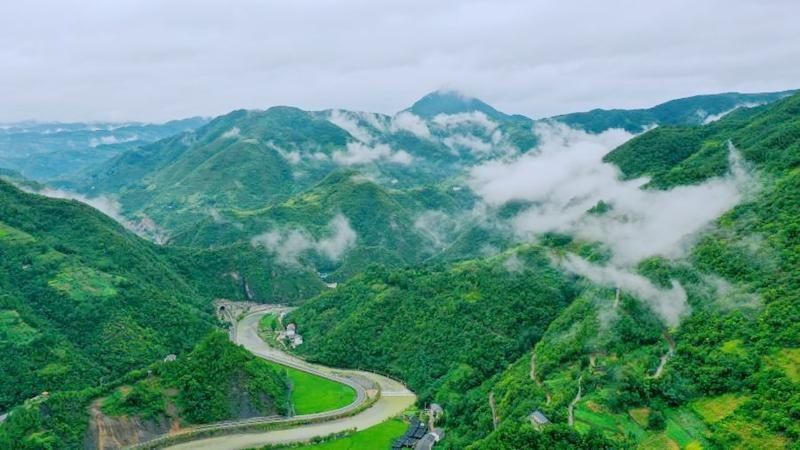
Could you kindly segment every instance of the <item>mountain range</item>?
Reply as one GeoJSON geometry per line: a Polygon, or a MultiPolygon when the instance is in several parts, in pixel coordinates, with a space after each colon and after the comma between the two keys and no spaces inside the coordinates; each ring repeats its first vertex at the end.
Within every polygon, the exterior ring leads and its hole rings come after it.
{"type": "MultiPolygon", "coordinates": [[[[168,397],[190,400],[189,372],[203,377],[200,385],[258,379],[266,395],[245,410],[284,411],[285,379],[267,369],[257,368],[215,333],[212,299],[223,298],[298,305],[288,316],[306,339],[294,352],[324,365],[372,370],[399,378],[418,394],[420,406],[434,402],[445,406],[443,449],[582,448],[792,448],[798,441],[800,338],[800,95],[792,91],[763,94],[730,93],[692,97],[638,110],[595,110],[535,120],[501,112],[476,98],[438,90],[395,115],[337,110],[309,111],[282,106],[260,111],[239,110],[213,119],[187,122],[165,138],[120,149],[69,169],[67,176],[33,175],[19,165],[7,164],[0,182],[0,342],[3,353],[0,411],[22,404],[0,428],[0,443],[20,448],[75,448],[85,445],[91,404],[110,395],[109,410],[124,410],[122,386],[133,386],[143,397],[138,412],[168,397]],[[533,431],[530,415],[537,410],[554,424],[543,432],[533,431]],[[214,358],[230,362],[214,376],[202,368],[214,358]],[[173,371],[156,362],[173,353],[182,361],[173,371]],[[169,237],[158,244],[145,240],[154,229],[169,237]],[[45,389],[54,393],[50,399],[29,400],[45,389]]],[[[243,416],[214,396],[217,415],[186,420],[204,421],[243,416]]],[[[50,128],[30,128],[43,137],[50,128]]],[[[44,165],[58,168],[58,156],[44,165]]]]}

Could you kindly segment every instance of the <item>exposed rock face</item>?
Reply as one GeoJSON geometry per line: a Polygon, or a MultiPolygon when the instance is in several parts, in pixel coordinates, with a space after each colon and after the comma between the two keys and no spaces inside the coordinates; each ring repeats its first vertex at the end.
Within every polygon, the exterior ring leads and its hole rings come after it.
{"type": "Polygon", "coordinates": [[[153,419],[143,420],[138,417],[123,416],[119,417],[113,417],[103,414],[98,401],[91,406],[91,416],[89,430],[84,441],[84,450],[114,450],[138,443],[179,428],[179,424],[176,420],[163,416],[153,419]]]}

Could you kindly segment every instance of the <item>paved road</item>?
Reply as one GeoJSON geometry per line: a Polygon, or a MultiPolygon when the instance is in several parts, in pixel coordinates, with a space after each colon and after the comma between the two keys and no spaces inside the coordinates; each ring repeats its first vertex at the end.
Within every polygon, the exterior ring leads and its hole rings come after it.
{"type": "Polygon", "coordinates": [[[178,450],[196,449],[201,450],[232,450],[249,448],[272,444],[279,444],[306,441],[318,436],[323,436],[352,429],[360,430],[371,427],[399,414],[416,401],[416,396],[402,384],[396,381],[374,373],[331,368],[308,363],[273,347],[269,347],[257,334],[258,323],[263,315],[271,311],[262,311],[243,318],[235,327],[233,335],[234,340],[259,357],[342,382],[356,389],[357,399],[352,404],[334,411],[308,415],[295,416],[294,419],[327,417],[336,416],[355,409],[362,405],[368,393],[364,385],[377,386],[381,392],[380,398],[372,406],[353,416],[276,431],[239,433],[197,440],[173,446],[168,448],[178,450]]]}

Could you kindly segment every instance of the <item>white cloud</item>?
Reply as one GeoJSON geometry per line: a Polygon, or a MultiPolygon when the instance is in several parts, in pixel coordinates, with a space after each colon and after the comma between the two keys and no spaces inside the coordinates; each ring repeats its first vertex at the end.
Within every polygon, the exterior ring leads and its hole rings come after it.
{"type": "Polygon", "coordinates": [[[800,27],[795,26],[800,7],[796,1],[745,2],[672,0],[642,7],[637,1],[563,3],[510,0],[500,3],[483,0],[379,2],[345,0],[325,3],[240,1],[234,9],[221,11],[215,2],[169,2],[150,0],[127,2],[122,9],[97,2],[68,2],[41,0],[34,2],[6,2],[0,20],[0,95],[4,102],[0,122],[33,118],[69,120],[165,120],[196,115],[219,115],[235,109],[285,104],[320,110],[334,107],[392,113],[403,109],[426,92],[449,86],[472,94],[503,110],[539,117],[599,107],[641,107],[688,95],[728,91],[766,91],[796,87],[800,76],[800,27]]]}
{"type": "Polygon", "coordinates": [[[437,251],[443,250],[449,243],[460,226],[459,222],[450,215],[438,210],[428,210],[419,215],[415,220],[414,225],[415,229],[421,233],[431,244],[437,251]]]}
{"type": "Polygon", "coordinates": [[[517,273],[523,271],[525,267],[525,264],[519,256],[515,253],[514,253],[509,256],[503,261],[503,266],[508,272],[513,273],[517,273]]]}
{"type": "Polygon", "coordinates": [[[357,239],[357,234],[351,227],[347,218],[341,214],[337,214],[327,225],[327,230],[324,236],[316,238],[303,228],[279,229],[272,230],[255,237],[251,240],[252,246],[261,246],[274,253],[279,263],[290,266],[299,266],[301,256],[309,252],[314,252],[327,258],[332,261],[338,261],[348,250],[354,246],[357,239]]]}
{"type": "Polygon", "coordinates": [[[668,325],[673,327],[678,325],[681,319],[689,314],[691,308],[688,303],[686,292],[680,284],[674,281],[671,288],[667,290],[658,288],[651,283],[647,278],[627,270],[612,266],[600,266],[592,264],[581,258],[570,254],[566,256],[562,264],[566,269],[586,277],[598,284],[617,287],[641,300],[668,325]]]}
{"type": "Polygon", "coordinates": [[[104,136],[97,138],[91,138],[89,143],[90,147],[96,147],[100,145],[111,145],[119,143],[123,143],[135,141],[139,138],[136,134],[125,138],[119,138],[113,135],[104,136]]]}
{"type": "Polygon", "coordinates": [[[477,136],[461,134],[457,134],[445,137],[442,141],[449,149],[457,151],[461,149],[466,149],[472,153],[478,155],[486,155],[492,152],[494,147],[491,142],[486,141],[477,136]]]}
{"type": "Polygon", "coordinates": [[[391,126],[390,127],[392,132],[396,133],[400,131],[407,131],[421,138],[427,139],[431,139],[431,132],[424,120],[410,112],[400,112],[392,118],[391,126]]]}
{"type": "Polygon", "coordinates": [[[703,110],[698,110],[697,113],[701,118],[703,124],[708,124],[716,121],[739,108],[743,107],[748,108],[758,106],[762,103],[748,102],[744,102],[746,103],[741,103],[728,110],[715,114],[711,115],[703,110]]]}
{"type": "Polygon", "coordinates": [[[268,146],[277,152],[288,162],[293,165],[299,164],[302,160],[302,156],[299,151],[292,151],[286,150],[275,144],[275,143],[271,141],[267,143],[268,146]]]}
{"type": "MultiPolygon", "coordinates": [[[[558,124],[536,126],[541,144],[536,150],[509,161],[492,161],[476,167],[471,171],[470,186],[488,204],[495,207],[517,199],[533,204],[511,219],[510,223],[515,233],[524,239],[535,240],[537,235],[552,231],[566,233],[581,239],[605,244],[613,252],[609,267],[589,269],[574,260],[567,266],[585,275],[605,280],[630,271],[642,259],[652,256],[675,258],[683,257],[694,241],[715,219],[741,201],[753,186],[753,181],[734,148],[729,151],[731,172],[726,176],[713,178],[697,185],[675,187],[668,191],[641,189],[646,179],[622,181],[617,167],[602,161],[604,155],[632,136],[622,130],[611,130],[596,136],[558,124]],[[611,205],[611,210],[603,214],[587,214],[588,210],[602,200],[611,205]]],[[[667,322],[677,317],[666,310],[673,306],[665,306],[663,311],[653,307],[667,322]]],[[[664,293],[665,301],[673,302],[677,291],[664,293]]],[[[630,277],[619,280],[633,283],[630,277]]],[[[654,293],[644,290],[649,295],[654,293]]]]}
{"type": "Polygon", "coordinates": [[[149,217],[145,215],[138,221],[129,219],[122,214],[121,210],[121,206],[117,200],[113,198],[105,196],[89,197],[73,192],[59,189],[46,188],[36,191],[23,186],[17,186],[25,191],[52,198],[61,199],[74,200],[85,204],[99,211],[122,225],[127,229],[142,237],[150,240],[157,244],[161,245],[166,244],[169,240],[169,235],[167,231],[159,226],[149,217]]]}
{"type": "Polygon", "coordinates": [[[449,129],[463,127],[478,127],[483,129],[487,134],[491,134],[497,128],[498,124],[487,117],[483,112],[476,111],[453,114],[438,114],[433,118],[432,122],[440,127],[449,129]]]}
{"type": "Polygon", "coordinates": [[[366,144],[373,143],[374,137],[369,130],[360,126],[358,122],[357,118],[353,117],[349,112],[336,109],[331,111],[328,118],[330,122],[346,131],[355,139],[366,144]]]}
{"type": "Polygon", "coordinates": [[[403,165],[409,165],[413,160],[413,156],[403,150],[395,151],[387,144],[377,144],[373,146],[367,145],[360,142],[349,142],[345,151],[338,150],[333,153],[332,157],[334,162],[341,165],[361,165],[371,163],[376,163],[382,161],[386,161],[403,165]]]}
{"type": "Polygon", "coordinates": [[[221,136],[221,138],[225,139],[232,138],[236,138],[240,137],[240,130],[239,128],[234,126],[234,127],[229,130],[225,131],[221,136]]]}

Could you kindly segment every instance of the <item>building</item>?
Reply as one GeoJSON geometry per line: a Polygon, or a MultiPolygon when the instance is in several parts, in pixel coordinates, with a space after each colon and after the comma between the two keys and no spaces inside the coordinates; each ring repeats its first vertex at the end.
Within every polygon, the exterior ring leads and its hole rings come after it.
{"type": "Polygon", "coordinates": [[[300,345],[303,344],[303,337],[300,335],[295,335],[291,340],[291,344],[293,348],[295,348],[300,345]]]}
{"type": "Polygon", "coordinates": [[[528,416],[531,422],[535,429],[540,429],[550,424],[551,423],[547,417],[538,409],[534,411],[528,416]]]}
{"type": "Polygon", "coordinates": [[[401,438],[395,440],[392,445],[392,449],[394,450],[406,448],[417,448],[416,445],[429,433],[426,425],[415,418],[412,418],[411,422],[407,431],[401,438]]]}
{"type": "Polygon", "coordinates": [[[170,354],[166,356],[163,361],[166,362],[172,362],[176,360],[177,358],[178,357],[174,354],[170,354]]]}
{"type": "Polygon", "coordinates": [[[296,324],[292,323],[291,323],[286,326],[285,336],[289,338],[293,338],[296,334],[296,324]]]}

